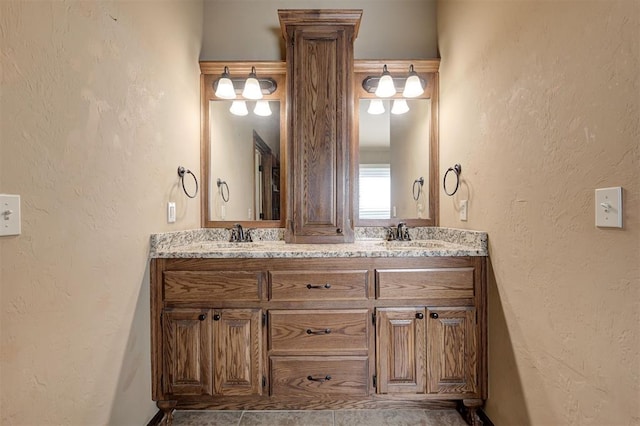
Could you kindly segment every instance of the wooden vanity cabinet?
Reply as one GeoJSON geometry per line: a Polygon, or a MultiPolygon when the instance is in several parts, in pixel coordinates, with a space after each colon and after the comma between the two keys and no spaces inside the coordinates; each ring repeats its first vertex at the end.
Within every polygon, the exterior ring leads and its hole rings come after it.
{"type": "Polygon", "coordinates": [[[486,399],[486,308],[485,257],[363,258],[234,259],[154,259],[152,263],[151,292],[153,397],[167,413],[173,408],[260,409],[303,409],[444,407],[461,400],[472,411],[486,399]]]}
{"type": "Polygon", "coordinates": [[[288,135],[287,152],[290,171],[288,182],[287,224],[285,232],[285,241],[293,243],[333,243],[352,242],[354,238],[354,227],[352,202],[355,173],[352,150],[355,145],[352,141],[353,105],[353,44],[358,31],[362,10],[278,10],[279,17],[286,46],[288,85],[288,135]]]}

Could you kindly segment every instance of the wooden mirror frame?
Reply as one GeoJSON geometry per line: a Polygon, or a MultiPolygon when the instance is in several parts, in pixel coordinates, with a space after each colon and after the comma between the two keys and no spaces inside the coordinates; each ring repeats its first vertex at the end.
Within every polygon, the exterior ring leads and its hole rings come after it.
{"type": "Polygon", "coordinates": [[[200,79],[201,101],[201,174],[202,178],[201,207],[201,222],[203,228],[229,228],[236,223],[240,223],[243,227],[260,228],[273,228],[285,226],[285,218],[287,193],[286,182],[287,177],[286,150],[287,109],[286,100],[286,63],[282,61],[200,61],[201,75],[200,79]],[[248,76],[254,66],[258,76],[272,78],[277,83],[277,90],[272,94],[264,96],[263,100],[280,100],[280,189],[281,193],[280,200],[281,204],[280,209],[281,214],[279,220],[240,220],[218,221],[209,220],[209,213],[211,201],[209,197],[211,172],[210,155],[210,100],[224,100],[215,96],[213,84],[222,74],[225,66],[229,68],[230,73],[233,77],[242,76],[248,76]]]}
{"type": "MultiPolygon", "coordinates": [[[[359,179],[355,179],[354,209],[355,225],[360,227],[373,226],[392,226],[401,221],[410,226],[438,226],[439,220],[439,182],[438,169],[439,165],[438,136],[439,65],[440,59],[425,59],[421,60],[354,60],[354,103],[353,144],[354,162],[356,169],[358,165],[359,135],[359,104],[361,99],[376,99],[375,94],[367,92],[363,87],[362,82],[368,76],[381,76],[384,64],[393,77],[407,77],[409,73],[409,68],[412,64],[415,71],[426,80],[425,93],[416,99],[431,99],[431,116],[429,158],[429,185],[428,189],[429,199],[428,211],[429,219],[406,219],[402,218],[380,219],[360,219],[358,195],[359,179]]],[[[401,92],[388,99],[402,98],[401,92]]]]}

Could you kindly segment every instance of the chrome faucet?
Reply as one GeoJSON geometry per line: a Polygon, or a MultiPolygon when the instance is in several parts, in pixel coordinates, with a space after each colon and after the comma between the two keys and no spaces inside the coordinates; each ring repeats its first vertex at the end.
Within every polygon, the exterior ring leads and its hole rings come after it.
{"type": "Polygon", "coordinates": [[[410,241],[411,239],[409,233],[409,229],[404,222],[400,222],[396,227],[387,227],[387,240],[390,241],[398,240],[399,241],[410,241]]]}
{"type": "Polygon", "coordinates": [[[252,242],[251,234],[249,229],[244,230],[240,223],[236,223],[231,230],[230,242],[252,242]]]}

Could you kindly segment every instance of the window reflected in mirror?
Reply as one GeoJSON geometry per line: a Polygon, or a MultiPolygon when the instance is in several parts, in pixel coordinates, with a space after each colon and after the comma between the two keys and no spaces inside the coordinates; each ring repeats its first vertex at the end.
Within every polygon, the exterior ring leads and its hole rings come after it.
{"type": "Polygon", "coordinates": [[[399,108],[397,99],[360,99],[359,114],[359,219],[427,219],[429,214],[429,161],[431,125],[431,99],[409,99],[399,108]]]}

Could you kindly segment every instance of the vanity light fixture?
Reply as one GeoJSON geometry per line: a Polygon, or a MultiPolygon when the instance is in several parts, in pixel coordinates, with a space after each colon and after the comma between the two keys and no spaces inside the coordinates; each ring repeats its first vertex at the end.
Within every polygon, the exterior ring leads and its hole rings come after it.
{"type": "Polygon", "coordinates": [[[256,115],[261,116],[269,116],[273,113],[272,112],[270,108],[269,101],[265,100],[258,100],[255,106],[253,111],[256,115]]]}
{"type": "Polygon", "coordinates": [[[379,115],[384,113],[385,109],[384,104],[382,99],[372,99],[367,110],[368,113],[374,115],[379,115]]]}
{"type": "Polygon", "coordinates": [[[233,115],[240,116],[246,116],[248,113],[248,108],[247,110],[246,102],[242,100],[234,100],[229,110],[233,115]]]}
{"type": "Polygon", "coordinates": [[[396,94],[396,89],[391,75],[387,69],[387,65],[383,65],[383,71],[382,75],[379,80],[377,88],[375,92],[375,95],[382,98],[390,97],[396,94]]]}
{"type": "Polygon", "coordinates": [[[221,76],[217,81],[215,93],[216,97],[223,99],[235,99],[236,97],[235,89],[232,81],[230,77],[229,70],[226,65],[221,76]]]}
{"type": "Polygon", "coordinates": [[[391,113],[397,115],[403,114],[409,111],[409,107],[405,99],[395,99],[393,102],[393,107],[392,105],[391,113]]]}
{"type": "Polygon", "coordinates": [[[255,67],[252,67],[249,76],[246,81],[242,94],[243,98],[254,100],[262,99],[263,96],[260,84],[257,78],[255,67]]]}
{"type": "Polygon", "coordinates": [[[420,96],[424,93],[424,89],[420,78],[414,69],[413,64],[411,64],[409,70],[409,76],[405,83],[403,94],[404,98],[412,98],[420,96]]]}

